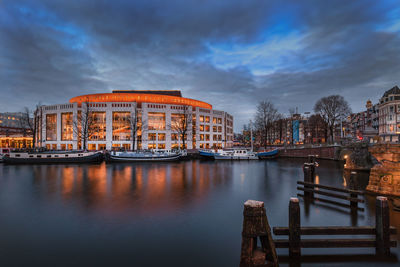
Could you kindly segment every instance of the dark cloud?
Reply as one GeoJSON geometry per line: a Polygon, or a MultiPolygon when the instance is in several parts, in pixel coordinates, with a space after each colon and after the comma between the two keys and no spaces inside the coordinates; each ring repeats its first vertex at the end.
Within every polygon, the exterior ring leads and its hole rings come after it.
{"type": "Polygon", "coordinates": [[[267,98],[277,105],[282,113],[296,106],[302,111],[310,111],[318,98],[331,94],[343,94],[355,111],[360,110],[368,98],[376,101],[384,91],[398,83],[400,48],[399,29],[389,29],[393,22],[393,12],[398,12],[400,5],[393,1],[207,1],[52,1],[0,1],[0,86],[2,94],[0,111],[14,111],[26,106],[31,106],[40,101],[47,104],[67,102],[69,98],[80,94],[109,91],[113,89],[181,89],[185,96],[210,102],[217,109],[228,111],[235,116],[236,130],[252,116],[257,101],[267,98]],[[252,62],[238,62],[232,66],[223,68],[213,63],[214,51],[210,50],[210,46],[217,46],[228,52],[237,46],[244,47],[266,42],[273,37],[279,40],[293,33],[299,46],[281,57],[274,70],[266,74],[256,74],[252,62]]]}

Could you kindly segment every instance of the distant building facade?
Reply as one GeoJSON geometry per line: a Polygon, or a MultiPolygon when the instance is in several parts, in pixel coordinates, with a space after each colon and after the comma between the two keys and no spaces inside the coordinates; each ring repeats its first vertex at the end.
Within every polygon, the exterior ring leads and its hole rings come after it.
{"type": "Polygon", "coordinates": [[[369,99],[366,104],[366,110],[361,112],[351,114],[348,118],[346,122],[344,123],[344,127],[345,137],[349,138],[349,137],[354,139],[363,140],[371,143],[375,141],[379,133],[379,105],[377,104],[373,105],[369,99]]]}
{"type": "Polygon", "coordinates": [[[385,92],[380,100],[378,105],[379,109],[379,135],[383,141],[390,142],[399,142],[400,128],[400,90],[398,86],[396,86],[385,92]]]}
{"type": "Polygon", "coordinates": [[[69,103],[60,105],[42,106],[38,115],[38,119],[41,123],[36,134],[38,146],[54,149],[70,150],[75,149],[82,149],[84,125],[82,116],[86,111],[90,118],[90,132],[86,141],[88,150],[99,150],[117,148],[134,149],[166,149],[183,148],[183,135],[178,128],[184,118],[187,124],[185,131],[185,148],[189,149],[214,148],[224,148],[233,146],[233,116],[224,111],[214,110],[210,104],[196,100],[182,97],[181,91],[114,91],[111,93],[97,94],[78,96],[70,99],[69,103]],[[132,120],[133,116],[135,120],[134,125],[132,120]]]}
{"type": "Polygon", "coordinates": [[[32,148],[32,138],[30,130],[24,122],[26,114],[19,112],[13,113],[8,112],[4,113],[0,113],[0,147],[5,148],[32,148]]]}

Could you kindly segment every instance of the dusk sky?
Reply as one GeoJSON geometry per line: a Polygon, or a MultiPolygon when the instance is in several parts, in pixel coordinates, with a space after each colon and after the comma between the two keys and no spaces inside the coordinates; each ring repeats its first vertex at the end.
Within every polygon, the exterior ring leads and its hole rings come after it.
{"type": "Polygon", "coordinates": [[[113,90],[182,90],[183,96],[208,102],[216,109],[227,111],[234,116],[236,132],[253,116],[257,102],[265,99],[274,103],[281,113],[288,113],[289,108],[297,107],[301,113],[311,110],[319,98],[333,94],[343,95],[355,112],[362,111],[368,98],[376,103],[385,91],[400,83],[400,1],[348,1],[304,1],[231,0],[227,1],[186,0],[178,1],[54,1],[36,1],[0,0],[0,112],[21,111],[24,106],[34,107],[39,101],[43,104],[58,104],[67,103],[71,97],[83,94],[109,92],[113,90]]]}

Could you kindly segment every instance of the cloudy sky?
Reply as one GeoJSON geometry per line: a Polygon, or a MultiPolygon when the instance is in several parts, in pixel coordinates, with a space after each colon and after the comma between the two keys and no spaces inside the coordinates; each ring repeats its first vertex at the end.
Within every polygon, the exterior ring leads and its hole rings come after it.
{"type": "Polygon", "coordinates": [[[115,89],[126,90],[139,89],[144,90],[181,89],[184,96],[208,102],[216,109],[227,111],[234,115],[236,132],[253,116],[257,102],[263,98],[273,102],[282,113],[287,113],[289,108],[298,107],[299,112],[311,111],[315,102],[321,97],[333,94],[342,94],[355,112],[362,110],[367,99],[377,101],[384,91],[400,83],[400,0],[360,1],[306,1],[237,0],[127,1],[88,1],[80,0],[59,1],[55,0],[39,1],[0,0],[0,112],[22,110],[24,106],[33,106],[37,103],[50,104],[66,103],[71,97],[82,94],[108,92],[115,89]]]}

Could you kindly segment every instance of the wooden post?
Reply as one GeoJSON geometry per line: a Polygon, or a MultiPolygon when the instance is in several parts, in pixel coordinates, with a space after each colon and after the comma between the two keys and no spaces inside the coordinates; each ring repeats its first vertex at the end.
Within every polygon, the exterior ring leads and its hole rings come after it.
{"type": "Polygon", "coordinates": [[[387,197],[379,196],[376,199],[376,255],[389,256],[390,254],[390,235],[389,210],[387,197]]]}
{"type": "MultiPolygon", "coordinates": [[[[354,201],[350,200],[350,206],[352,210],[357,210],[358,206],[358,202],[356,201],[354,201]]],[[[358,195],[355,193],[350,193],[350,197],[353,198],[358,198],[358,195]]]]}
{"type": "MultiPolygon", "coordinates": [[[[314,183],[314,170],[315,168],[314,163],[304,163],[303,168],[304,178],[304,182],[313,183],[314,183]]],[[[311,192],[306,192],[305,190],[304,195],[304,196],[309,198],[313,198],[314,194],[311,192]]],[[[304,185],[305,188],[314,189],[314,187],[308,185],[304,185]]]]}
{"type": "Polygon", "coordinates": [[[292,258],[299,258],[301,255],[300,238],[301,240],[300,233],[300,211],[299,202],[298,198],[290,198],[289,207],[289,257],[292,258]]]}
{"type": "Polygon", "coordinates": [[[270,227],[266,215],[266,213],[263,202],[253,200],[249,200],[244,203],[242,239],[240,267],[251,267],[265,264],[267,260],[270,260],[273,266],[278,266],[278,261],[274,242],[272,238],[270,227]],[[257,239],[259,236],[261,243],[261,248],[257,248],[257,239]]]}

